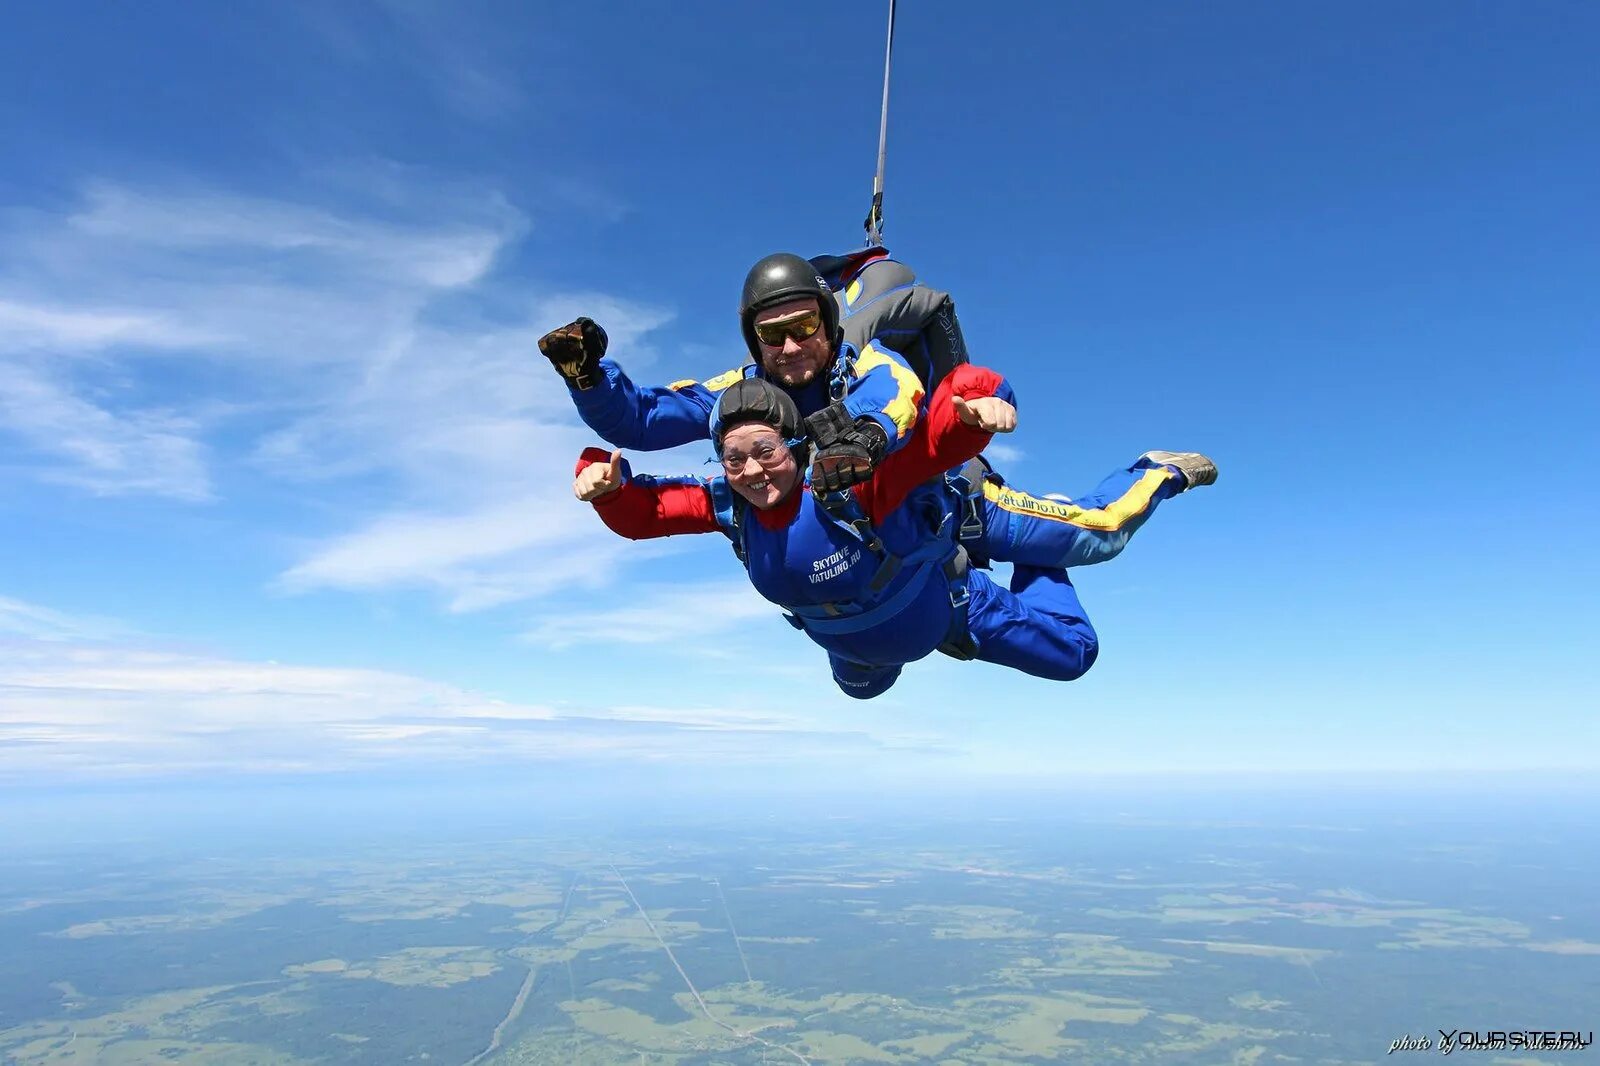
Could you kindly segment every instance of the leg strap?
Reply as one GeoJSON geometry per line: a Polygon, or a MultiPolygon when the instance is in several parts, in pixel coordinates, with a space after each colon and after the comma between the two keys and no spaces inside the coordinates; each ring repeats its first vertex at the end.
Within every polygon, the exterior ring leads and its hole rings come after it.
{"type": "Polygon", "coordinates": [[[944,571],[950,586],[950,594],[953,611],[951,628],[944,641],[936,650],[957,660],[968,661],[975,658],[978,650],[976,642],[971,636],[968,621],[969,598],[968,579],[969,561],[965,549],[958,546],[957,553],[944,565],[944,571]]]}

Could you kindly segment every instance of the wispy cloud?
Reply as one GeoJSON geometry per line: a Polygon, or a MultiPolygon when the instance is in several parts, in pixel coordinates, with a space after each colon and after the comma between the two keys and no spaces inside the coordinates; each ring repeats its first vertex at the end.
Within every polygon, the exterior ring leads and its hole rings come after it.
{"type": "Polygon", "coordinates": [[[205,250],[304,253],[303,259],[254,264],[285,275],[336,273],[344,283],[367,279],[434,290],[467,286],[483,277],[505,240],[521,228],[520,216],[501,199],[493,196],[474,207],[475,219],[450,219],[450,211],[442,212],[443,224],[396,222],[370,217],[344,216],[313,206],[205,190],[183,192],[138,190],[100,182],[87,188],[85,206],[67,220],[71,229],[86,236],[145,250],[176,249],[191,253],[205,250]]]}
{"type": "MultiPolygon", "coordinates": [[[[0,429],[26,445],[34,476],[104,494],[152,494],[193,502],[216,499],[217,467],[241,463],[325,497],[333,528],[305,539],[305,557],[282,575],[283,589],[436,587],[454,610],[470,610],[544,592],[553,584],[538,558],[573,554],[590,537],[592,518],[567,495],[572,458],[590,438],[536,347],[538,333],[581,312],[605,321],[616,352],[638,367],[651,362],[646,336],[671,314],[601,293],[505,290],[492,279],[499,255],[528,232],[527,220],[490,189],[387,167],[373,195],[359,201],[331,180],[317,203],[255,197],[201,186],[136,187],[96,181],[67,213],[10,215],[0,251],[0,429]],[[388,490],[354,497],[338,490],[356,477],[388,490]],[[171,389],[185,373],[204,376],[204,392],[171,389]]],[[[580,566],[561,572],[564,580],[591,580],[580,566]]],[[[619,545],[588,552],[606,563],[619,545]]]]}
{"type": "Polygon", "coordinates": [[[0,634],[27,638],[36,641],[93,641],[128,633],[126,628],[113,620],[69,614],[10,597],[0,595],[0,634]]]}
{"type": "Polygon", "coordinates": [[[0,300],[0,349],[9,350],[40,348],[55,350],[97,349],[117,344],[167,348],[202,345],[217,339],[159,316],[107,308],[65,308],[0,300]]]}
{"type": "MultiPolygon", "coordinates": [[[[777,622],[780,609],[761,597],[743,576],[717,583],[637,585],[632,588],[626,605],[583,611],[563,611],[558,619],[544,621],[522,635],[524,641],[556,649],[581,644],[650,644],[671,643],[684,646],[749,627],[757,621],[777,622]]],[[[738,568],[730,556],[729,567],[738,568]]]]}
{"type": "Polygon", "coordinates": [[[376,4],[353,9],[313,2],[294,9],[302,22],[333,54],[347,62],[364,66],[381,64],[418,80],[457,114],[482,123],[514,118],[528,103],[519,72],[526,67],[526,58],[515,51],[519,38],[507,36],[502,27],[486,18],[482,9],[430,0],[381,0],[376,4]]]}
{"type": "Polygon", "coordinates": [[[203,443],[194,436],[195,421],[178,413],[157,408],[131,409],[116,413],[77,394],[63,381],[53,380],[46,368],[0,359],[0,425],[29,445],[39,456],[50,457],[35,470],[40,478],[71,485],[99,494],[149,494],[196,502],[213,497],[203,443]]]}
{"type": "Polygon", "coordinates": [[[1007,463],[1014,463],[1020,461],[1025,457],[1025,451],[1011,444],[991,443],[983,450],[986,456],[998,462],[1007,463]]]}
{"type": "Polygon", "coordinates": [[[605,533],[588,509],[577,505],[564,486],[459,514],[393,513],[382,515],[367,526],[331,540],[283,575],[280,584],[287,591],[296,592],[318,587],[363,590],[400,586],[433,587],[448,595],[448,609],[461,613],[541,595],[563,585],[604,586],[620,565],[627,543],[605,533]]]}
{"type": "Polygon", "coordinates": [[[468,765],[578,759],[768,762],[926,747],[923,739],[824,726],[799,715],[745,706],[574,708],[499,699],[488,694],[393,671],[238,660],[154,646],[81,641],[82,624],[56,612],[11,599],[0,599],[0,628],[25,635],[0,642],[0,779],[92,779],[226,772],[324,772],[387,764],[468,765]]]}

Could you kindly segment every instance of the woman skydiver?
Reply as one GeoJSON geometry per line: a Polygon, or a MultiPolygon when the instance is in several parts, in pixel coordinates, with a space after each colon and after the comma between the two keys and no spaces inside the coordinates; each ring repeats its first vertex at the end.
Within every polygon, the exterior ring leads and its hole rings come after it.
{"type": "MultiPolygon", "coordinates": [[[[889,689],[905,665],[938,650],[965,659],[978,658],[1052,680],[1074,680],[1090,668],[1097,654],[1097,639],[1064,568],[1016,564],[1009,590],[968,566],[957,536],[971,492],[954,470],[979,454],[995,432],[1011,432],[1017,420],[1005,379],[984,368],[962,364],[944,378],[906,446],[884,458],[870,481],[839,492],[814,492],[808,480],[801,416],[787,392],[760,378],[745,378],[724,389],[711,419],[711,436],[725,473],[709,479],[631,476],[619,452],[588,448],[578,462],[573,493],[593,505],[608,528],[631,539],[720,531],[729,536],[756,589],[828,653],[834,679],[849,696],[868,699],[889,689]]],[[[1183,486],[1181,473],[1151,465],[1154,469],[1183,486]]]]}

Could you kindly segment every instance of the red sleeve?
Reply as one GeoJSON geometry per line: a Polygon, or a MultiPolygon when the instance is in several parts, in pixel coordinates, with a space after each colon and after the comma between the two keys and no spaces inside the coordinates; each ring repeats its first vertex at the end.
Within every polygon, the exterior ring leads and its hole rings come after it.
{"type": "Polygon", "coordinates": [[[855,488],[869,520],[876,521],[900,505],[912,490],[929,479],[978,455],[989,442],[993,434],[962,423],[955,413],[953,398],[957,396],[967,400],[995,395],[1005,382],[1002,376],[986,368],[965,364],[956,367],[942,380],[928,404],[926,418],[919,421],[913,434],[904,446],[885,459],[868,482],[855,488]]]}
{"type": "MultiPolygon", "coordinates": [[[[590,501],[605,525],[619,535],[636,540],[690,533],[716,532],[719,528],[711,504],[710,494],[703,482],[691,479],[679,481],[636,480],[629,475],[619,489],[590,501]]],[[[604,449],[588,448],[582,453],[574,474],[595,462],[609,462],[612,453],[604,449]]]]}

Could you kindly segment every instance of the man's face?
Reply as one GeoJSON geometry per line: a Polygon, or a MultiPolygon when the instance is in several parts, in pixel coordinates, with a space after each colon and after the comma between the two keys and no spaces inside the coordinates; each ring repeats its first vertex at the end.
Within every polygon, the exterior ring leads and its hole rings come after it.
{"type": "Polygon", "coordinates": [[[819,327],[808,337],[797,339],[793,334],[809,323],[821,321],[821,309],[815,297],[798,297],[756,312],[754,320],[760,353],[760,362],[765,375],[784,387],[793,388],[806,385],[829,364],[835,354],[825,329],[819,327]]]}
{"type": "Polygon", "coordinates": [[[779,433],[770,426],[760,423],[745,423],[732,428],[724,435],[722,456],[724,469],[730,486],[752,505],[760,509],[771,508],[785,498],[799,483],[800,473],[793,454],[779,433]]]}

